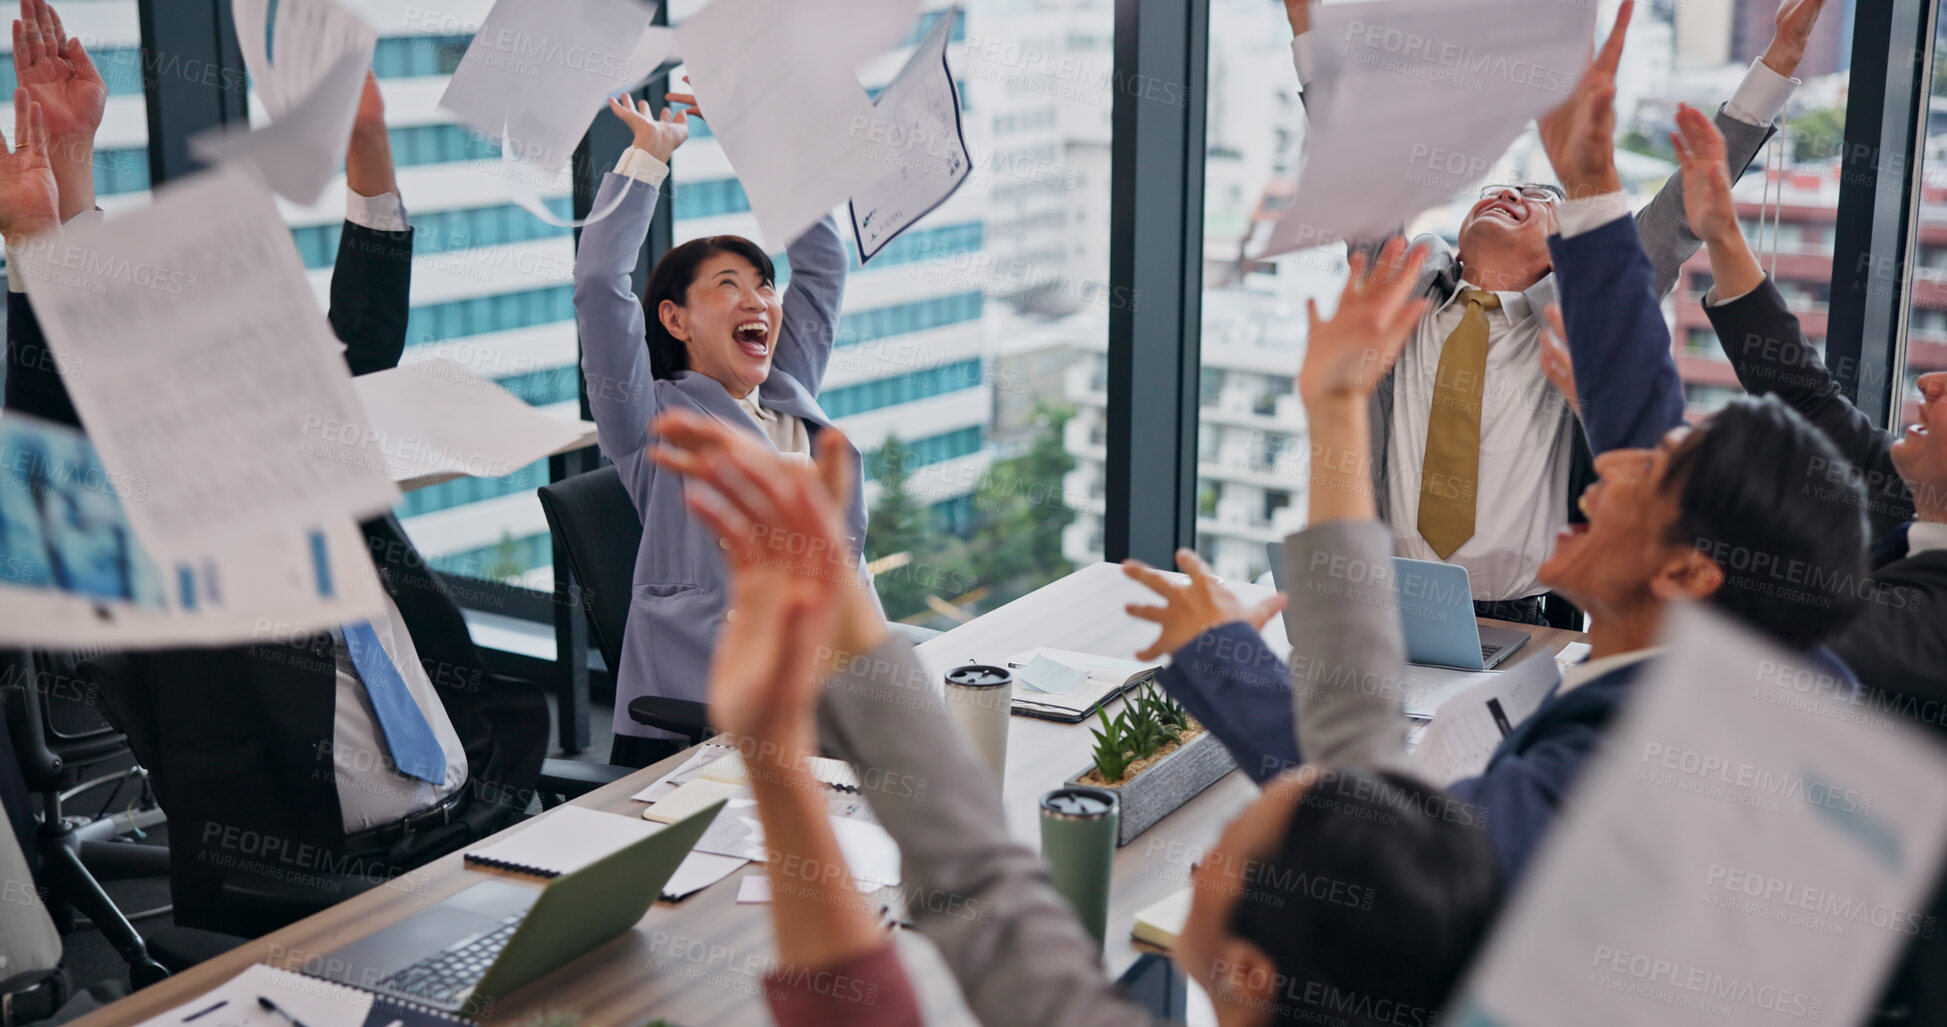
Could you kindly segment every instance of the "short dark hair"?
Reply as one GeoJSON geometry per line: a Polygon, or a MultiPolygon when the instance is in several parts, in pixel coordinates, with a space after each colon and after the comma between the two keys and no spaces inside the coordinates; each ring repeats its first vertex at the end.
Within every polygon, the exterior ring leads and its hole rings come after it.
{"type": "Polygon", "coordinates": [[[764,284],[774,284],[776,275],[773,262],[760,246],[748,239],[732,235],[697,238],[671,249],[658,263],[648,279],[642,298],[645,317],[645,340],[649,352],[652,377],[659,379],[672,378],[676,373],[691,369],[687,345],[669,333],[660,318],[659,307],[665,299],[686,307],[687,290],[694,282],[703,262],[719,253],[730,253],[745,258],[756,268],[764,284]]]}
{"type": "Polygon", "coordinates": [[[1695,547],[1721,567],[1725,581],[1709,598],[1710,604],[1796,651],[1812,649],[1847,625],[1863,607],[1863,596],[1870,593],[1865,494],[1853,470],[1828,437],[1778,396],[1739,396],[1695,430],[1700,437],[1685,443],[1669,461],[1662,485],[1666,490],[1681,481],[1678,516],[1669,541],[1695,547]]]}
{"type": "Polygon", "coordinates": [[[1502,897],[1497,857],[1484,831],[1485,813],[1403,773],[1353,769],[1324,770],[1299,799],[1280,842],[1249,875],[1230,915],[1230,933],[1256,944],[1276,965],[1279,979],[1274,1022],[1314,1023],[1326,1012],[1334,1021],[1361,1027],[1391,1027],[1405,1010],[1419,1010],[1424,1022],[1434,1022],[1488,929],[1502,897]]]}

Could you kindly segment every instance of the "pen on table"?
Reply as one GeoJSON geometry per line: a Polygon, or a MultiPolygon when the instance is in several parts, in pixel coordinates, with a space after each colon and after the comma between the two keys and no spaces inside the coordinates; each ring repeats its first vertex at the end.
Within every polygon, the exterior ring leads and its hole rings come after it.
{"type": "Polygon", "coordinates": [[[261,1007],[287,1021],[294,1027],[305,1027],[304,1024],[267,997],[259,996],[257,1001],[261,1007]]]}
{"type": "Polygon", "coordinates": [[[212,1005],[191,1014],[183,1018],[181,1022],[188,1023],[228,1005],[228,1000],[220,1000],[212,1005]]]}

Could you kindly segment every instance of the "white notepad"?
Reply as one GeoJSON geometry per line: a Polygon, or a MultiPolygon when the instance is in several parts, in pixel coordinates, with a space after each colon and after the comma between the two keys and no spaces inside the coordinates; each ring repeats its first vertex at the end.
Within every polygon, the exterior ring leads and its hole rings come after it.
{"type": "Polygon", "coordinates": [[[1131,933],[1135,939],[1166,949],[1172,948],[1187,922],[1195,892],[1194,888],[1186,887],[1140,911],[1135,916],[1131,933]]]}
{"type": "Polygon", "coordinates": [[[466,862],[552,878],[578,870],[660,830],[661,826],[636,818],[575,806],[565,806],[539,818],[508,838],[465,853],[466,862]]]}
{"type": "Polygon", "coordinates": [[[744,796],[744,785],[697,777],[681,785],[674,792],[649,806],[642,814],[643,819],[667,824],[676,822],[719,801],[744,796]]]}

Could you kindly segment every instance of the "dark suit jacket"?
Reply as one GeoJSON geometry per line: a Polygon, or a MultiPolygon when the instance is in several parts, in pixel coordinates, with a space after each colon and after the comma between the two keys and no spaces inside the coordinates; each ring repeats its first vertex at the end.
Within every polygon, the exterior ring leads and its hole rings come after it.
{"type": "MultiPolygon", "coordinates": [[[[372,881],[445,853],[507,823],[531,798],[546,749],[547,718],[544,699],[532,689],[494,685],[454,602],[390,515],[361,524],[381,581],[398,608],[466,752],[469,773],[463,821],[404,840],[380,858],[348,862],[331,750],[336,702],[335,664],[329,636],[282,637],[273,629],[255,646],[111,654],[86,666],[114,719],[125,728],[170,817],[172,878],[176,923],[253,935],[280,925],[258,907],[224,899],[223,881],[290,882],[346,874],[372,881]]],[[[384,233],[346,223],[332,280],[330,319],[354,375],[395,367],[405,347],[412,251],[412,232],[384,233]]],[[[48,420],[77,424],[74,411],[25,295],[9,297],[7,406],[48,420]]],[[[326,880],[326,895],[350,888],[342,881],[326,880]]]]}
{"type": "MultiPolygon", "coordinates": [[[[1705,308],[1722,346],[1744,387],[1754,394],[1777,394],[1826,433],[1863,478],[1867,496],[1866,516],[1876,539],[1887,535],[1915,517],[1912,493],[1889,457],[1894,438],[1853,406],[1802,333],[1802,329],[1769,277],[1758,289],[1725,305],[1705,308]]],[[[1935,550],[1894,560],[1875,568],[1872,596],[1861,613],[1830,645],[1856,671],[1866,688],[1865,703],[1938,730],[1947,730],[1947,552],[1935,550]]],[[[1888,1013],[1904,1010],[1908,1023],[1947,1023],[1947,937],[1938,934],[1912,943],[1881,1004],[1888,1013]]],[[[1929,913],[1937,923],[1947,923],[1947,888],[1941,888],[1929,913]]]]}
{"type": "MultiPolygon", "coordinates": [[[[1484,830],[1496,848],[1505,880],[1516,880],[1553,818],[1556,807],[1594,749],[1612,717],[1624,702],[1642,664],[1638,663],[1607,673],[1568,692],[1554,694],[1499,744],[1480,776],[1456,781],[1446,789],[1453,796],[1486,812],[1484,830]]],[[[1222,740],[1242,768],[1260,784],[1300,763],[1290,671],[1249,625],[1234,621],[1205,634],[1222,639],[1221,646],[1202,638],[1179,651],[1158,677],[1166,692],[1222,740]],[[1198,659],[1191,652],[1225,654],[1222,660],[1198,659]]]]}

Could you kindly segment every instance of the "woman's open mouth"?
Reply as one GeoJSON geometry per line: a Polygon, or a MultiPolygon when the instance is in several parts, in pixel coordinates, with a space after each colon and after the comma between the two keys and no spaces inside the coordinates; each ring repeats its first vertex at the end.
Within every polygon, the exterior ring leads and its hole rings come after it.
{"type": "Polygon", "coordinates": [[[766,322],[753,320],[739,325],[733,331],[733,339],[744,352],[754,358],[760,359],[768,355],[770,329],[766,322]]]}

